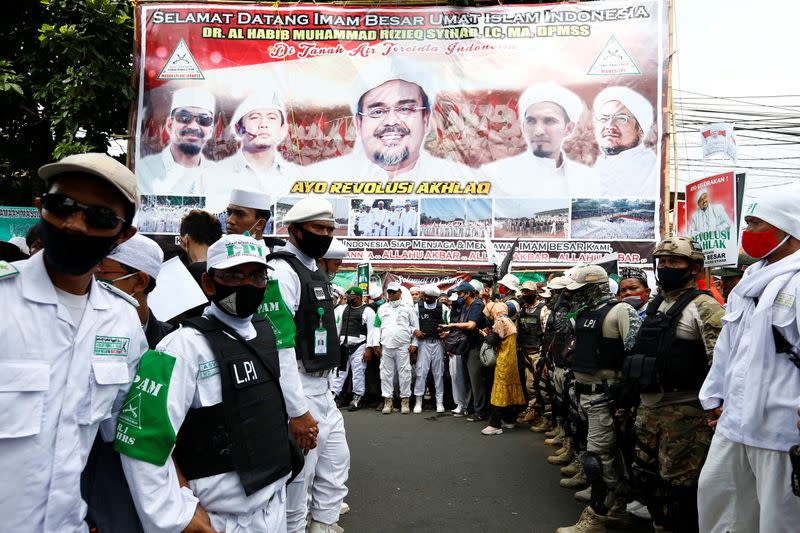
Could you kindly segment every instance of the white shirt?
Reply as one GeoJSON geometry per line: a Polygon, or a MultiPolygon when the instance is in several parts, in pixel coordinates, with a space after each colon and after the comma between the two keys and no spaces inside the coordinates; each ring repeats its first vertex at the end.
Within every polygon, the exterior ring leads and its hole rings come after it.
{"type": "Polygon", "coordinates": [[[615,197],[638,198],[651,198],[659,196],[659,173],[660,169],[654,152],[640,143],[635,147],[614,155],[606,155],[601,153],[593,168],[595,172],[586,180],[575,182],[573,190],[580,191],[582,197],[593,198],[615,197]]]}
{"type": "MultiPolygon", "coordinates": [[[[191,520],[198,502],[207,512],[248,515],[266,507],[272,496],[282,490],[288,479],[288,475],[247,496],[236,471],[190,480],[188,489],[180,487],[172,456],[161,466],[120,455],[125,473],[144,528],[147,533],[182,531],[191,520]]],[[[201,332],[193,328],[183,327],[172,332],[159,342],[155,349],[175,357],[175,361],[168,389],[167,406],[170,422],[177,434],[190,408],[199,408],[220,404],[222,400],[222,389],[218,364],[209,342],[201,332]]],[[[204,316],[214,316],[248,340],[256,337],[255,329],[249,320],[233,317],[223,312],[212,303],[204,312],[204,316]]],[[[294,350],[290,348],[278,351],[294,356],[294,350]]]]}
{"type": "Polygon", "coordinates": [[[112,439],[114,424],[111,414],[118,411],[123,402],[141,355],[148,347],[135,308],[93,280],[85,310],[79,324],[74,323],[70,312],[59,302],[40,253],[27,260],[13,263],[19,274],[0,279],[0,299],[4,307],[4,316],[0,323],[0,469],[3,473],[0,483],[0,513],[5,531],[60,533],[82,533],[87,530],[84,520],[87,508],[80,495],[80,477],[101,422],[104,438],[112,439]]]}
{"type": "Polygon", "coordinates": [[[401,302],[395,307],[388,301],[380,306],[377,313],[380,320],[380,324],[376,338],[376,346],[378,342],[383,346],[390,348],[398,348],[411,345],[412,333],[419,328],[417,314],[411,305],[401,302]]]}
{"type": "Polygon", "coordinates": [[[373,227],[374,217],[371,211],[369,212],[363,212],[358,215],[358,226],[361,236],[374,236],[373,227]]]}
{"type": "Polygon", "coordinates": [[[417,224],[418,226],[418,219],[416,210],[410,208],[407,212],[404,207],[400,214],[400,236],[413,236],[418,234],[417,224]]]}
{"type": "Polygon", "coordinates": [[[492,196],[552,198],[571,197],[570,193],[583,194],[576,187],[593,179],[594,173],[591,168],[569,159],[561,152],[562,163],[557,166],[555,159],[535,156],[529,148],[521,154],[483,165],[482,170],[492,180],[492,196]]]}
{"type": "Polygon", "coordinates": [[[141,195],[204,195],[203,183],[217,178],[217,163],[207,159],[201,153],[199,165],[195,167],[185,167],[176,162],[168,145],[162,152],[144,157],[137,162],[135,172],[139,182],[141,195]]]}
{"type": "MultiPolygon", "coordinates": [[[[329,159],[307,167],[305,174],[307,179],[329,181],[378,181],[382,182],[405,181],[417,182],[422,181],[454,181],[461,183],[472,181],[485,181],[480,172],[465,165],[449,160],[435,157],[421,148],[418,159],[413,167],[397,174],[391,179],[388,172],[376,164],[365,155],[359,140],[353,151],[343,156],[329,159]]],[[[397,191],[398,194],[406,194],[412,191],[397,191]]]]}
{"type": "Polygon", "coordinates": [[[731,221],[722,205],[718,204],[709,204],[706,209],[698,209],[692,214],[688,229],[688,234],[693,237],[701,233],[719,231],[730,230],[732,225],[731,221]]]}
{"type": "MultiPolygon", "coordinates": [[[[306,396],[315,396],[327,392],[330,388],[327,378],[314,376],[306,374],[301,362],[297,360],[293,350],[291,356],[280,353],[281,372],[280,381],[289,414],[293,419],[309,411],[306,396]]],[[[270,276],[278,280],[281,294],[285,304],[294,316],[298,309],[301,290],[299,278],[287,261],[279,259],[273,259],[267,264],[275,270],[270,271],[270,276]]],[[[276,247],[274,251],[287,251],[292,253],[299,259],[301,263],[312,271],[316,271],[318,268],[316,260],[308,256],[288,241],[285,247],[276,247]]]]}
{"type": "MultiPolygon", "coordinates": [[[[800,434],[796,428],[798,403],[800,403],[800,370],[789,359],[787,354],[775,354],[771,328],[759,334],[753,320],[755,305],[753,298],[744,298],[735,288],[728,298],[726,314],[723,318],[723,328],[716,344],[711,369],[700,391],[700,399],[704,409],[709,410],[722,405],[723,411],[715,430],[730,441],[761,448],[786,452],[791,446],[800,443],[800,434]]],[[[796,272],[779,291],[771,308],[772,322],[793,347],[800,345],[800,315],[797,310],[800,303],[800,273],[796,272]]],[[[744,273],[743,281],[763,269],[779,267],[785,261],[795,260],[800,270],[800,251],[765,268],[764,260],[750,266],[744,273]]]]}
{"type": "Polygon", "coordinates": [[[302,167],[286,161],[276,149],[274,153],[273,163],[270,168],[265,171],[259,171],[247,160],[243,152],[240,150],[231,156],[218,162],[214,175],[202,177],[200,189],[204,191],[207,196],[220,197],[226,202],[229,198],[230,192],[234,188],[267,193],[274,199],[288,195],[294,182],[302,178],[302,167]]]}

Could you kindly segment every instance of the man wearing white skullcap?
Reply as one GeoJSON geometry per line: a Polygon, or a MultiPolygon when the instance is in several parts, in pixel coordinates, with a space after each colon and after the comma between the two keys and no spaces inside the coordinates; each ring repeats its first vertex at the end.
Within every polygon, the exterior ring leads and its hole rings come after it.
{"type": "Polygon", "coordinates": [[[230,127],[234,135],[240,142],[240,150],[220,163],[219,173],[226,177],[215,185],[214,190],[225,189],[232,187],[268,192],[274,196],[282,196],[288,193],[293,183],[302,176],[300,166],[285,160],[277,150],[288,134],[287,114],[283,103],[277,92],[268,91],[257,93],[246,98],[238,105],[231,118],[230,127]]]}
{"type": "Polygon", "coordinates": [[[689,223],[688,230],[688,236],[698,241],[707,240],[706,238],[699,235],[700,233],[719,231],[729,231],[732,225],[731,220],[726,211],[724,205],[717,203],[710,203],[708,190],[705,189],[698,192],[696,199],[697,204],[697,208],[693,210],[689,223]]]}
{"type": "Polygon", "coordinates": [[[435,157],[422,148],[429,129],[436,91],[433,75],[420,63],[404,58],[394,56],[376,60],[358,72],[353,108],[356,129],[359,139],[351,153],[310,166],[307,174],[316,178],[337,181],[369,180],[394,181],[445,180],[454,181],[475,180],[475,171],[460,163],[435,157]]]}
{"type": "Polygon", "coordinates": [[[653,197],[658,195],[658,176],[659,166],[654,152],[643,144],[654,122],[653,105],[641,94],[626,87],[608,87],[600,92],[595,98],[593,106],[595,137],[601,151],[600,155],[594,166],[595,174],[588,180],[576,185],[577,189],[587,197],[603,197],[624,195],[628,197],[653,197]]]}
{"type": "Polygon", "coordinates": [[[758,531],[793,532],[800,521],[800,504],[791,492],[792,466],[788,450],[800,441],[796,425],[798,399],[800,395],[800,364],[798,360],[800,303],[800,222],[797,209],[800,204],[800,187],[793,185],[789,187],[776,187],[761,194],[744,210],[746,226],[742,235],[742,247],[745,253],[760,261],[748,267],[728,298],[724,325],[716,344],[711,367],[699,394],[700,401],[716,428],[699,480],[698,501],[700,531],[758,531]]]}
{"type": "Polygon", "coordinates": [[[416,236],[418,232],[418,213],[413,207],[410,201],[407,200],[404,205],[404,209],[400,214],[400,236],[416,236]]]}
{"type": "Polygon", "coordinates": [[[526,151],[521,154],[485,165],[482,170],[492,179],[492,191],[494,195],[508,195],[532,197],[553,197],[570,196],[571,183],[587,181],[592,172],[588,167],[567,158],[563,150],[563,141],[572,135],[583,112],[583,102],[575,93],[553,82],[548,82],[529,87],[521,95],[518,102],[521,126],[527,145],[526,151]]]}
{"type": "Polygon", "coordinates": [[[141,188],[140,193],[144,195],[182,195],[205,194],[205,186],[210,180],[219,179],[216,173],[217,164],[203,156],[202,151],[205,145],[213,137],[215,106],[215,97],[207,91],[194,87],[185,87],[173,92],[169,115],[164,124],[171,141],[161,153],[147,156],[137,161],[135,169],[141,188]]]}
{"type": "Polygon", "coordinates": [[[444,346],[439,337],[440,332],[438,327],[446,323],[444,308],[441,302],[439,302],[440,291],[436,285],[429,284],[420,288],[422,295],[421,299],[415,304],[418,320],[418,328],[414,332],[411,345],[417,347],[416,378],[414,390],[415,398],[414,413],[422,413],[422,402],[429,371],[433,376],[436,400],[436,413],[444,413],[444,387],[443,383],[444,365],[444,346]]]}
{"type": "Polygon", "coordinates": [[[262,240],[264,234],[271,234],[272,222],[270,209],[271,204],[269,195],[263,192],[241,189],[234,189],[230,192],[229,203],[226,210],[226,224],[227,234],[242,234],[246,231],[257,240],[262,240]]]}
{"type": "Polygon", "coordinates": [[[276,247],[269,264],[274,269],[273,276],[279,281],[280,295],[279,305],[285,305],[294,318],[296,359],[289,360],[281,355],[281,384],[290,418],[290,429],[307,452],[304,469],[289,486],[287,492],[287,517],[288,533],[306,532],[306,523],[310,512],[309,531],[315,533],[336,532],[343,500],[347,493],[346,483],[350,459],[342,416],[335,404],[328,377],[340,364],[340,345],[329,281],[316,262],[325,256],[331,246],[335,224],[333,205],[328,201],[317,196],[299,200],[283,217],[283,223],[288,226],[289,240],[285,247],[276,247]]]}
{"type": "Polygon", "coordinates": [[[327,251],[323,257],[318,261],[319,265],[326,275],[327,279],[332,282],[348,252],[347,248],[338,238],[333,238],[327,251]]]}

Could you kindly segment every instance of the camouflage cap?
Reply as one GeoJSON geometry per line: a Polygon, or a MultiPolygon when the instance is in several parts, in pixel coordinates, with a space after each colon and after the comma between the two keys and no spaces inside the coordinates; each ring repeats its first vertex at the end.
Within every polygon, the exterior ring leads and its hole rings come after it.
{"type": "Polygon", "coordinates": [[[657,245],[653,255],[654,257],[667,256],[680,256],[685,257],[702,265],[704,261],[704,257],[703,250],[696,241],[684,236],[677,237],[669,237],[663,240],[657,245]]]}

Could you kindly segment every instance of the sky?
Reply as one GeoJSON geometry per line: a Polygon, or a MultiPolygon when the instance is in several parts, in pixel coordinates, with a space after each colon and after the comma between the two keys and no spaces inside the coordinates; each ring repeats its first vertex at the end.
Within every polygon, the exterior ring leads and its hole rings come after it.
{"type": "MultiPolygon", "coordinates": [[[[730,110],[730,121],[735,122],[742,111],[800,115],[800,74],[796,68],[797,21],[800,17],[800,3],[795,0],[773,0],[766,2],[751,0],[675,0],[676,63],[673,72],[676,118],[679,122],[690,114],[687,107],[713,101],[714,108],[730,110]],[[704,100],[696,100],[699,96],[690,92],[719,97],[785,96],[778,98],[747,98],[704,100]],[[754,106],[753,102],[775,107],[754,106]]],[[[724,161],[710,162],[703,166],[699,132],[689,132],[677,136],[679,165],[684,168],[689,160],[697,160],[692,170],[679,170],[679,182],[681,189],[689,182],[717,173],[732,170],[743,171],[748,173],[745,205],[761,188],[798,181],[800,174],[800,144],[758,147],[755,140],[738,137],[739,155],[738,168],[724,161]]],[[[800,133],[800,118],[794,118],[795,131],[800,133]]]]}
{"type": "Polygon", "coordinates": [[[434,218],[438,218],[442,220],[464,219],[466,215],[467,220],[491,219],[491,199],[474,199],[446,198],[422,198],[421,214],[434,218]]]}

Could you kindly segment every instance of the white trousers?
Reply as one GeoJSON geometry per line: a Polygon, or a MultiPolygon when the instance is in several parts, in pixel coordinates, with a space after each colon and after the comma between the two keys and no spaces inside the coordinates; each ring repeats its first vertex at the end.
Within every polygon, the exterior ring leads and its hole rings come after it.
{"type": "Polygon", "coordinates": [[[352,371],[352,385],[353,393],[363,397],[365,390],[365,371],[366,365],[364,361],[364,354],[367,343],[363,343],[348,357],[347,366],[345,370],[332,373],[332,381],[331,390],[338,395],[340,394],[347,377],[348,372],[352,371]]]}
{"type": "Polygon", "coordinates": [[[309,452],[305,457],[305,464],[303,470],[287,488],[286,516],[289,533],[301,533],[305,531],[307,515],[310,513],[313,519],[321,523],[332,524],[338,521],[342,503],[348,491],[345,485],[348,478],[350,462],[350,454],[346,438],[343,418],[329,391],[315,396],[307,396],[310,414],[318,421],[317,447],[309,452]]]}
{"type": "Polygon", "coordinates": [[[394,387],[394,378],[396,372],[398,376],[400,393],[400,398],[408,398],[411,394],[411,378],[412,374],[411,370],[410,357],[407,345],[399,348],[393,348],[383,347],[380,363],[380,372],[382,396],[385,398],[389,398],[393,397],[394,387]]]}
{"type": "Polygon", "coordinates": [[[800,531],[800,499],[791,492],[791,466],[788,453],[753,447],[731,441],[715,432],[704,467],[700,473],[698,495],[699,527],[700,533],[788,533],[800,531]]]}
{"type": "Polygon", "coordinates": [[[425,340],[421,340],[418,347],[416,367],[416,378],[414,394],[420,399],[424,394],[427,375],[429,371],[433,374],[436,398],[437,403],[442,403],[444,396],[443,392],[444,356],[444,350],[442,342],[437,340],[433,342],[425,340]]]}
{"type": "Polygon", "coordinates": [[[463,408],[467,407],[466,389],[465,378],[464,369],[461,355],[454,355],[449,357],[449,365],[452,387],[453,399],[455,403],[463,408]]]}
{"type": "Polygon", "coordinates": [[[208,512],[211,525],[214,530],[226,533],[287,533],[286,508],[286,488],[282,487],[269,501],[265,508],[259,509],[252,514],[234,515],[208,512]]]}

